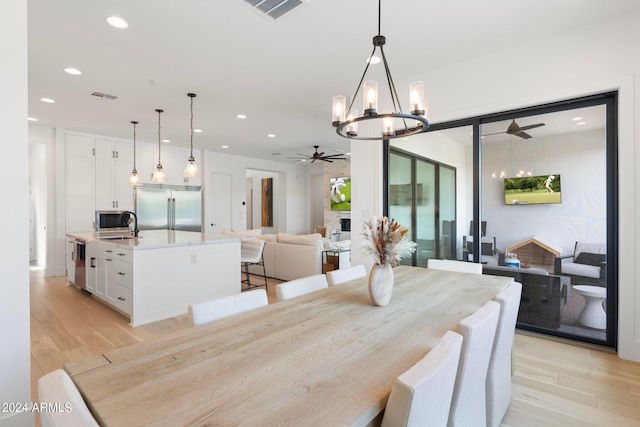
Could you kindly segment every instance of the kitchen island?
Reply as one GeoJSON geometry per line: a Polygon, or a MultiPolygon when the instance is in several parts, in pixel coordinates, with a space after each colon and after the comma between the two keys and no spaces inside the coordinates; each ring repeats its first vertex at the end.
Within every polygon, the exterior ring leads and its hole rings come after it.
{"type": "Polygon", "coordinates": [[[166,230],[142,230],[137,238],[119,235],[108,235],[90,232],[82,233],[68,233],[67,237],[86,242],[86,290],[129,317],[132,326],[138,326],[187,313],[190,304],[241,292],[240,275],[240,239],[194,232],[166,230]]]}

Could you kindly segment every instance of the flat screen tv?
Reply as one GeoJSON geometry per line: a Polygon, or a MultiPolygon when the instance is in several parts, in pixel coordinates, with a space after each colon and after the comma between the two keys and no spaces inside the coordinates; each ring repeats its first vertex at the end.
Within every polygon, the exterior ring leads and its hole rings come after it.
{"type": "Polygon", "coordinates": [[[346,211],[350,211],[351,207],[351,184],[350,177],[337,177],[335,178],[330,178],[330,204],[331,210],[346,211]]]}
{"type": "Polygon", "coordinates": [[[505,204],[510,205],[537,204],[548,204],[561,203],[561,179],[560,174],[553,174],[549,175],[533,176],[510,178],[504,178],[504,188],[505,204]]]}

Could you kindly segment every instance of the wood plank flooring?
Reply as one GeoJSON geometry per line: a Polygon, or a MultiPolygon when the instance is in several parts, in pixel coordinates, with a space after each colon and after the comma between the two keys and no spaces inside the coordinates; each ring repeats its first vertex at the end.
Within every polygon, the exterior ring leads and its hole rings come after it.
{"type": "MultiPolygon", "coordinates": [[[[503,421],[502,426],[640,426],[640,364],[619,359],[615,354],[556,341],[529,334],[517,333],[515,343],[515,370],[513,378],[513,397],[510,408],[503,421]]],[[[32,400],[37,402],[37,381],[42,375],[62,367],[65,363],[77,360],[190,327],[187,315],[135,328],[130,327],[127,319],[89,295],[67,285],[66,278],[44,278],[41,270],[31,270],[31,350],[32,400]]],[[[269,279],[268,302],[275,303],[275,285],[281,281],[269,279]]]]}

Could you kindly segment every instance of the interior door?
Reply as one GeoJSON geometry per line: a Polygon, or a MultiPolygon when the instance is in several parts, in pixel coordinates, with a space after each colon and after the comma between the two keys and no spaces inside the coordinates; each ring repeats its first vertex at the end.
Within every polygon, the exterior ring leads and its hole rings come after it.
{"type": "MultiPolygon", "coordinates": [[[[231,175],[226,173],[211,172],[209,181],[206,186],[207,190],[205,195],[206,217],[206,225],[205,229],[207,233],[218,234],[224,229],[231,229],[231,175]]],[[[244,212],[244,207],[239,209],[239,214],[244,212]]]]}

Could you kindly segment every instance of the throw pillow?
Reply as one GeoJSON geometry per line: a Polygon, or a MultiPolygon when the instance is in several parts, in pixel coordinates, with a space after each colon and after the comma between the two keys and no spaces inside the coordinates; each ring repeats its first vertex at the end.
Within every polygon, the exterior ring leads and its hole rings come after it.
{"type": "Polygon", "coordinates": [[[597,254],[585,252],[582,252],[575,258],[574,263],[589,265],[601,267],[606,258],[605,254],[597,254]]]}

